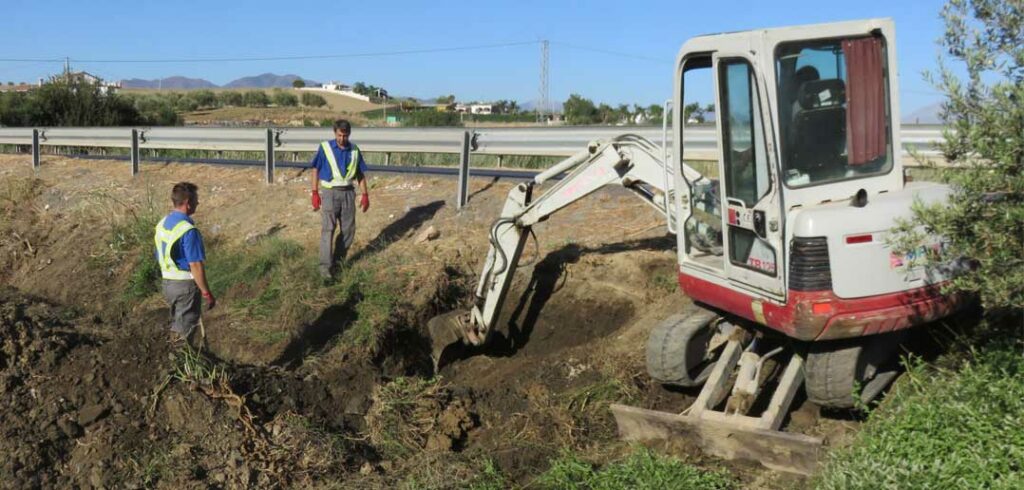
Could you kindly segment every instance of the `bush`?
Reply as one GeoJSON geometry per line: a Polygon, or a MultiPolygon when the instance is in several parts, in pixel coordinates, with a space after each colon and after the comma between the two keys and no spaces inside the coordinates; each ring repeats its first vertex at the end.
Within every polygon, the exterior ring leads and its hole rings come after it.
{"type": "Polygon", "coordinates": [[[266,93],[262,91],[246,91],[242,97],[242,102],[245,107],[265,107],[270,104],[270,99],[266,93]]]}
{"type": "Polygon", "coordinates": [[[977,267],[955,279],[950,289],[977,293],[987,307],[1024,308],[1024,206],[1024,27],[1024,12],[1019,2],[990,0],[952,0],[941,13],[946,23],[946,33],[942,43],[948,54],[965,65],[967,80],[961,80],[940,58],[940,72],[929,77],[948,96],[942,107],[942,116],[947,125],[942,151],[956,166],[939,170],[940,178],[950,184],[954,191],[945,205],[916,206],[914,222],[902,224],[903,240],[896,248],[912,251],[920,246],[920,236],[913,231],[923,229],[948,238],[943,261],[961,257],[970,257],[977,267]]]}
{"type": "Polygon", "coordinates": [[[196,101],[189,97],[182,96],[175,103],[175,109],[180,112],[190,112],[198,109],[199,106],[196,101]]]}
{"type": "Polygon", "coordinates": [[[196,105],[200,108],[214,108],[218,106],[218,97],[212,90],[198,90],[188,94],[191,99],[195,101],[196,105]]]}
{"type": "Polygon", "coordinates": [[[315,94],[306,92],[301,95],[301,101],[302,105],[306,106],[315,107],[322,107],[326,105],[327,101],[322,96],[315,94]]]}
{"type": "Polygon", "coordinates": [[[181,119],[177,113],[172,102],[168,98],[156,96],[144,96],[133,99],[136,108],[140,113],[146,124],[158,126],[173,126],[182,124],[181,119]]]}
{"type": "Polygon", "coordinates": [[[462,126],[458,113],[440,112],[433,110],[423,110],[409,113],[402,116],[402,124],[406,126],[417,127],[461,126],[462,126]]]}
{"type": "Polygon", "coordinates": [[[218,94],[217,96],[220,106],[225,107],[243,107],[243,97],[241,93],[232,91],[226,91],[218,94]]]}
{"type": "Polygon", "coordinates": [[[50,82],[27,94],[5,93],[0,101],[0,125],[11,126],[127,126],[146,123],[130,99],[113,93],[102,93],[99,86],[85,81],[73,80],[50,82]]]}
{"type": "Polygon", "coordinates": [[[293,94],[279,90],[274,92],[272,99],[273,103],[278,106],[283,107],[293,107],[298,105],[298,98],[293,94]]]}

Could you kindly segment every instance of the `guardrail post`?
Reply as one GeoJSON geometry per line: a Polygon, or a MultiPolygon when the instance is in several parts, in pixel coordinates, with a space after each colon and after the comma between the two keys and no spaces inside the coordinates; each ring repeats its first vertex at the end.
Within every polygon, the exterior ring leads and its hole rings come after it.
{"type": "Polygon", "coordinates": [[[38,171],[40,168],[40,137],[39,130],[34,128],[32,134],[32,165],[33,169],[38,171]]]}
{"type": "Polygon", "coordinates": [[[140,171],[140,159],[139,138],[139,134],[138,130],[133,128],[131,131],[131,146],[130,155],[132,176],[134,177],[138,175],[140,171]]]}
{"type": "Polygon", "coordinates": [[[384,164],[385,166],[389,166],[391,163],[391,152],[386,152],[385,155],[385,159],[384,164]]]}
{"type": "Polygon", "coordinates": [[[275,161],[274,146],[275,135],[273,128],[268,128],[266,134],[265,164],[266,178],[266,184],[272,184],[274,180],[275,161]]]}
{"type": "Polygon", "coordinates": [[[462,209],[466,204],[468,200],[468,185],[470,154],[470,145],[471,137],[469,131],[465,131],[463,136],[458,177],[457,202],[457,209],[462,209]]]}

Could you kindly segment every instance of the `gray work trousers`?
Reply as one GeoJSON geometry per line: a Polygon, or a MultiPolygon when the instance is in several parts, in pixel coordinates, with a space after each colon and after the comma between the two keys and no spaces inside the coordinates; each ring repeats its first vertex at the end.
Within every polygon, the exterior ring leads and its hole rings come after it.
{"type": "Polygon", "coordinates": [[[353,241],[355,233],[355,189],[350,187],[341,189],[337,188],[329,188],[321,189],[321,206],[322,222],[319,259],[321,276],[326,278],[330,277],[336,270],[337,263],[344,258],[353,241]],[[336,227],[340,229],[338,235],[334,235],[336,227]]]}
{"type": "Polygon", "coordinates": [[[163,279],[162,288],[164,296],[170,306],[171,330],[186,338],[191,334],[199,322],[201,310],[201,293],[194,280],[175,280],[163,279]]]}

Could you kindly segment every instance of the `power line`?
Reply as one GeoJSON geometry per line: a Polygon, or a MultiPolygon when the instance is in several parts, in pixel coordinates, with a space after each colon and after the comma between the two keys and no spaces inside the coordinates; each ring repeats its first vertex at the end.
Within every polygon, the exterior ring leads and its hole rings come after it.
{"type": "MultiPolygon", "coordinates": [[[[405,55],[476,50],[532,45],[538,44],[540,41],[515,42],[449,47],[355,53],[314,55],[279,56],[263,57],[233,57],[199,58],[127,59],[89,59],[71,58],[71,61],[82,63],[199,63],[252,62],[336,59],[366,57],[397,56],[405,55]]],[[[42,60],[28,60],[0,59],[0,61],[63,61],[62,59],[42,60]]]]}
{"type": "Polygon", "coordinates": [[[596,48],[576,45],[558,41],[551,41],[552,44],[560,45],[567,48],[594,52],[627,58],[663,63],[670,60],[639,55],[628,53],[613,51],[600,48],[596,48]]]}

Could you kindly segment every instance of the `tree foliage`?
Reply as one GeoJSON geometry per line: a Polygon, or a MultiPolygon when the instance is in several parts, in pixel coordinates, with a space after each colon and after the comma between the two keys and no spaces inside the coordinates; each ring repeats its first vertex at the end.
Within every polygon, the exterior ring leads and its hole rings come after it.
{"type": "Polygon", "coordinates": [[[301,104],[305,106],[316,107],[320,107],[324,106],[328,103],[322,96],[315,94],[306,92],[301,95],[301,104]]]}
{"type": "Polygon", "coordinates": [[[951,286],[953,290],[977,292],[985,306],[1024,308],[1024,6],[1018,0],[950,0],[942,12],[946,30],[941,45],[952,62],[961,66],[962,79],[946,60],[940,59],[939,72],[928,74],[928,79],[948,97],[942,106],[941,115],[947,126],[941,148],[954,167],[939,170],[941,177],[954,191],[946,204],[932,206],[916,205],[914,221],[904,224],[903,231],[922,229],[940,234],[948,240],[945,257],[969,257],[975,265],[971,271],[955,279],[951,286]]]}
{"type": "Polygon", "coordinates": [[[292,87],[295,88],[302,88],[306,87],[306,84],[304,80],[300,79],[297,79],[292,82],[292,87]]]}
{"type": "Polygon", "coordinates": [[[571,125],[593,124],[599,121],[597,109],[593,102],[589,99],[585,98],[578,94],[571,94],[563,105],[563,111],[567,123],[571,125]]]}
{"type": "Polygon", "coordinates": [[[450,112],[441,112],[433,110],[421,110],[411,112],[403,116],[401,120],[403,126],[424,127],[457,126],[462,125],[458,114],[450,112]]]}
{"type": "Polygon", "coordinates": [[[279,107],[293,107],[298,105],[298,97],[291,93],[279,90],[275,90],[272,96],[272,102],[279,107]]]}
{"type": "MultiPolygon", "coordinates": [[[[78,79],[70,80],[55,80],[27,93],[0,93],[0,125],[11,126],[123,126],[160,123],[158,119],[149,119],[150,113],[143,114],[136,105],[134,99],[103,91],[99,85],[78,79]]],[[[176,114],[172,122],[177,123],[176,114]]],[[[156,111],[165,115],[166,111],[156,111]]]]}
{"type": "Polygon", "coordinates": [[[266,107],[270,102],[269,96],[261,90],[246,91],[242,96],[244,106],[249,107],[266,107]]]}

